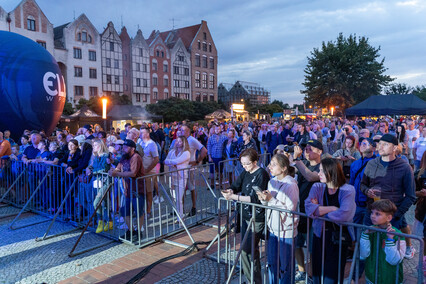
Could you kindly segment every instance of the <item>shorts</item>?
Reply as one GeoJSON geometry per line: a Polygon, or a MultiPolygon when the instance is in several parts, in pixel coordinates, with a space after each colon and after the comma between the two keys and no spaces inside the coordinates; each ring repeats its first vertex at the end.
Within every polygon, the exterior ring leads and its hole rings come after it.
{"type": "MultiPolygon", "coordinates": [[[[152,193],[154,190],[154,188],[158,188],[158,183],[157,178],[159,177],[155,176],[150,177],[144,178],[145,182],[146,193],[152,193]]],[[[156,174],[154,173],[150,173],[146,175],[156,174]]]]}
{"type": "MultiPolygon", "coordinates": [[[[306,247],[308,245],[307,241],[307,237],[308,237],[307,233],[302,233],[298,232],[297,236],[295,237],[296,243],[296,248],[302,248],[306,247]],[[306,246],[305,245],[306,242],[306,246]]],[[[309,251],[312,252],[313,233],[313,231],[312,226],[309,230],[309,251]]]]}
{"type": "Polygon", "coordinates": [[[139,195],[138,197],[130,198],[126,197],[124,201],[123,207],[120,208],[120,212],[122,216],[130,216],[130,203],[132,203],[132,210],[139,216],[137,217],[141,217],[144,215],[144,211],[145,199],[143,195],[139,195]]]}

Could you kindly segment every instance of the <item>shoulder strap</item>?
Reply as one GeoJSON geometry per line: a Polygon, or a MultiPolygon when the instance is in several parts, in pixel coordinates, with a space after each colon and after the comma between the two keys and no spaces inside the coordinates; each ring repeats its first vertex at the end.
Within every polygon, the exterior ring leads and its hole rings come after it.
{"type": "Polygon", "coordinates": [[[354,180],[356,180],[357,176],[361,173],[364,168],[365,168],[369,161],[368,161],[360,167],[360,170],[359,168],[355,175],[354,180]]]}

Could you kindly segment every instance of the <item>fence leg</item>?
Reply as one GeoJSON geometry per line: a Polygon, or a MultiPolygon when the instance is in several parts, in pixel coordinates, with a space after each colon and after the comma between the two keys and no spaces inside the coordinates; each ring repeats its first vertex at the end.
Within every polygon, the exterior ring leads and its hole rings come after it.
{"type": "Polygon", "coordinates": [[[11,223],[9,226],[9,229],[14,230],[30,226],[46,222],[50,221],[49,220],[45,220],[36,222],[29,224],[17,227],[13,227],[13,225],[19,218],[31,201],[41,187],[44,182],[44,180],[48,177],[48,173],[46,173],[46,174],[43,178],[39,183],[39,184],[29,199],[19,213],[11,223]]]}
{"type": "Polygon", "coordinates": [[[21,176],[23,176],[26,172],[26,170],[24,170],[17,178],[8,189],[3,195],[0,199],[0,203],[2,202],[7,195],[11,190],[16,183],[20,180],[21,176]]]}

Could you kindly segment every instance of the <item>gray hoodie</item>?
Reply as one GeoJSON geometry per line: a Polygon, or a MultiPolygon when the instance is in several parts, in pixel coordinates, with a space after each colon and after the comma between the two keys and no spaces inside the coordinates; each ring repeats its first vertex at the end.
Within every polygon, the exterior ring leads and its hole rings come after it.
{"type": "Polygon", "coordinates": [[[381,157],[378,157],[369,161],[365,169],[361,184],[361,190],[366,196],[368,190],[373,187],[377,186],[381,188],[381,199],[388,199],[395,203],[398,209],[394,216],[396,218],[401,218],[408,210],[415,200],[415,184],[413,172],[410,165],[400,158],[398,157],[389,163],[387,167],[384,167],[380,161],[381,157]]]}

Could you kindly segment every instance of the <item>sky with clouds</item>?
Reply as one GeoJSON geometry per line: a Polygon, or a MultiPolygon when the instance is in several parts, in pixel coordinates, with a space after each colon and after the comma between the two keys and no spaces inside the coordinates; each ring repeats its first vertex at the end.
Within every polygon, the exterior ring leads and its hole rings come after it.
{"type": "MultiPolygon", "coordinates": [[[[139,26],[146,38],[154,29],[162,31],[171,29],[174,21],[176,28],[197,24],[206,19],[218,51],[219,60],[218,73],[218,82],[232,83],[238,80],[257,82],[271,91],[272,100],[277,99],[291,104],[302,102],[303,98],[299,91],[303,89],[304,72],[307,62],[307,57],[314,48],[320,47],[323,41],[335,40],[340,32],[345,36],[352,34],[368,37],[372,46],[381,48],[380,55],[385,58],[385,65],[388,69],[386,74],[396,78],[396,82],[413,86],[426,84],[426,1],[420,0],[381,1],[311,0],[265,0],[259,1],[227,0],[202,1],[196,0],[159,0],[155,1],[141,0],[71,0],[36,0],[52,24],[57,26],[71,21],[82,13],[86,14],[101,33],[108,22],[112,21],[119,32],[122,23],[126,26],[130,36],[134,36],[139,26]]],[[[1,0],[0,4],[8,13],[18,5],[19,0],[1,0]]]]}

